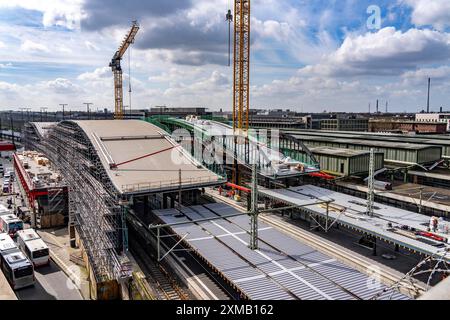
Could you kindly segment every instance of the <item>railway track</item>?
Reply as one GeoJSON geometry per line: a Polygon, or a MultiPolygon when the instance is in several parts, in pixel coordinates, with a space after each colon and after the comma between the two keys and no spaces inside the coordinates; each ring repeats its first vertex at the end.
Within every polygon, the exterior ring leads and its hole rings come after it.
{"type": "Polygon", "coordinates": [[[164,269],[153,262],[140,244],[135,240],[130,238],[130,244],[132,248],[132,252],[134,257],[141,267],[145,275],[147,280],[155,290],[160,300],[188,300],[189,296],[181,289],[164,269]]]}
{"type": "MultiPolygon", "coordinates": [[[[164,259],[181,279],[192,294],[192,298],[204,300],[227,300],[234,296],[232,289],[223,284],[219,276],[214,274],[191,252],[185,248],[186,251],[181,252],[178,254],[171,253],[164,259]]],[[[128,215],[127,218],[130,226],[134,231],[143,240],[147,247],[143,247],[140,241],[138,247],[145,251],[156,246],[156,242],[149,230],[144,228],[141,222],[133,215],[128,215]]],[[[177,242],[169,237],[160,243],[162,250],[169,250],[177,242]]],[[[158,266],[147,252],[141,253],[150,260],[148,265],[158,266]]],[[[183,289],[180,296],[187,299],[187,295],[183,289]]],[[[165,270],[162,270],[165,275],[173,279],[165,270]]],[[[179,288],[178,284],[174,282],[175,288],[179,288]]]]}

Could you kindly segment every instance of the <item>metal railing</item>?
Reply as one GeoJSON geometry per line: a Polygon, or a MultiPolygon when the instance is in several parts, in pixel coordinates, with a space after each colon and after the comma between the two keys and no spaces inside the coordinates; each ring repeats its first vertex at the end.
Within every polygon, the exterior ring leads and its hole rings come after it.
{"type": "MultiPolygon", "coordinates": [[[[154,182],[131,184],[122,185],[121,190],[125,193],[130,193],[144,191],[157,191],[165,189],[174,189],[180,187],[180,182],[179,178],[174,180],[166,180],[154,182]]],[[[210,177],[188,178],[189,179],[183,178],[181,181],[181,188],[185,189],[186,188],[192,186],[196,186],[216,184],[220,184],[226,182],[226,178],[219,176],[214,177],[210,177]]]]}

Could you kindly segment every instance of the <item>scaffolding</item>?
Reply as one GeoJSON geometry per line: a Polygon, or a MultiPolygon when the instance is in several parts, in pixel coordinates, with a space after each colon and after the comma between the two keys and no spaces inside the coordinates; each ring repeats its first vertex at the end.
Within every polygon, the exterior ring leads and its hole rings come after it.
{"type": "Polygon", "coordinates": [[[88,137],[75,122],[63,121],[47,133],[46,137],[41,136],[32,123],[27,125],[24,131],[25,135],[26,147],[44,153],[60,171],[62,176],[69,188],[69,230],[76,230],[81,240],[97,283],[122,279],[130,276],[129,261],[123,253],[127,251],[127,231],[124,217],[128,209],[128,199],[124,199],[111,182],[100,160],[94,147],[89,141],[88,137]]]}

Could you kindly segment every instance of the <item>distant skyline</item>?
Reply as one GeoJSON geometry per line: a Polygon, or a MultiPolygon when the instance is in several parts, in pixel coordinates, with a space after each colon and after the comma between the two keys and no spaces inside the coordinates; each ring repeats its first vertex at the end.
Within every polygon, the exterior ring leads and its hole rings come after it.
{"type": "MultiPolygon", "coordinates": [[[[113,77],[108,65],[133,20],[137,19],[142,25],[131,52],[132,109],[148,108],[156,105],[206,107],[212,110],[231,110],[232,68],[227,66],[227,25],[224,14],[232,7],[233,0],[154,0],[150,1],[86,0],[0,0],[0,110],[27,107],[37,110],[45,105],[51,111],[61,110],[60,103],[68,104],[67,110],[83,110],[83,102],[94,102],[93,110],[113,107],[113,77]]],[[[382,0],[376,1],[354,0],[252,0],[251,106],[259,109],[280,108],[306,112],[339,111],[344,112],[367,112],[370,101],[374,113],[376,100],[380,99],[380,111],[384,111],[387,100],[391,112],[419,112],[427,106],[427,78],[432,77],[430,111],[450,110],[450,0],[382,0]]],[[[124,104],[128,106],[128,54],[124,60],[124,104]]]]}

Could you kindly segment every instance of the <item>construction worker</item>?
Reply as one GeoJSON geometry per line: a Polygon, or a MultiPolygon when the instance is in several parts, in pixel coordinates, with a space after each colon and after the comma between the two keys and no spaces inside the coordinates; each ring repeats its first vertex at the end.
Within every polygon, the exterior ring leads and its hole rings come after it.
{"type": "Polygon", "coordinates": [[[433,216],[432,218],[431,216],[430,223],[430,228],[432,232],[436,232],[438,227],[438,221],[437,217],[433,216]]]}

